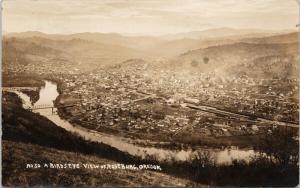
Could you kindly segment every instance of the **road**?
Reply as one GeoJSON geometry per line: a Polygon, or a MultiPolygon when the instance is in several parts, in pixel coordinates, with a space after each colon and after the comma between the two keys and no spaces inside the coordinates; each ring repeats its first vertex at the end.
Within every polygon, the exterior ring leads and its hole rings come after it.
{"type": "Polygon", "coordinates": [[[258,118],[254,120],[252,120],[250,116],[244,115],[239,114],[222,110],[207,106],[203,106],[191,104],[186,104],[188,108],[195,109],[211,113],[228,116],[241,119],[245,119],[253,121],[259,123],[259,122],[263,122],[275,125],[281,126],[285,126],[295,128],[299,128],[299,125],[285,122],[270,120],[262,118],[258,118]]]}
{"type": "MultiPolygon", "coordinates": [[[[299,125],[297,124],[285,122],[270,120],[262,118],[258,118],[254,119],[251,117],[250,116],[236,113],[227,111],[226,110],[222,110],[212,107],[204,105],[198,105],[187,103],[185,103],[188,108],[199,110],[210,113],[218,114],[220,115],[232,117],[238,119],[244,119],[252,122],[259,123],[263,122],[274,125],[282,126],[286,127],[299,128],[299,125]]],[[[143,98],[135,100],[135,102],[137,101],[144,100],[150,98],[161,98],[167,100],[167,99],[163,97],[159,97],[155,94],[146,93],[148,94],[138,91],[134,90],[136,89],[130,89],[132,90],[136,91],[135,92],[145,96],[145,98],[143,98]]]]}

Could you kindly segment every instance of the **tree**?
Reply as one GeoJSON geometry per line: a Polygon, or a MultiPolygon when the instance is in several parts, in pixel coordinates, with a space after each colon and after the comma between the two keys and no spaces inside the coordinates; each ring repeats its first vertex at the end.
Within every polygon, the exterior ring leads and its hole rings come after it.
{"type": "Polygon", "coordinates": [[[294,165],[298,163],[299,145],[299,141],[295,139],[297,132],[291,128],[286,127],[284,128],[280,127],[282,128],[277,128],[265,133],[264,134],[260,139],[258,146],[259,151],[263,154],[267,155],[267,156],[272,163],[278,163],[281,165],[285,165],[292,164],[294,165]]]}
{"type": "Polygon", "coordinates": [[[208,57],[204,57],[203,60],[203,61],[206,65],[209,61],[209,58],[208,57]]]}

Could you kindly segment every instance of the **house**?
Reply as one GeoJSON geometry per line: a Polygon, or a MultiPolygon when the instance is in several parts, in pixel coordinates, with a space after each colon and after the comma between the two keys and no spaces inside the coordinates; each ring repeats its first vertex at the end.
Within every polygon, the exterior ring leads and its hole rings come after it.
{"type": "Polygon", "coordinates": [[[257,125],[252,125],[251,129],[256,132],[257,131],[259,131],[259,127],[258,129],[257,125]]]}

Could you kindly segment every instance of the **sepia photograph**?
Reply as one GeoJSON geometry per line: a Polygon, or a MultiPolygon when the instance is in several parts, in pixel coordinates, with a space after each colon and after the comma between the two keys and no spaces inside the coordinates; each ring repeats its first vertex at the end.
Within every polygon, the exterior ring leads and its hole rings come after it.
{"type": "Polygon", "coordinates": [[[300,0],[2,0],[1,5],[2,97],[1,101],[2,135],[1,146],[2,158],[2,186],[9,187],[297,187],[299,183],[299,107],[300,51],[299,46],[300,0]]]}

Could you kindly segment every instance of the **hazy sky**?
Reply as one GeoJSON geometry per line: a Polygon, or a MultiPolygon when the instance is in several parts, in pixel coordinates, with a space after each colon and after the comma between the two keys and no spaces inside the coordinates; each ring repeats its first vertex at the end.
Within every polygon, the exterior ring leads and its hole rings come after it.
{"type": "Polygon", "coordinates": [[[184,32],[220,27],[247,28],[272,29],[273,30],[294,29],[298,21],[298,5],[296,0],[4,0],[3,5],[3,30],[6,32],[39,31],[51,33],[101,32],[136,33],[154,33],[158,34],[184,32]]]}

